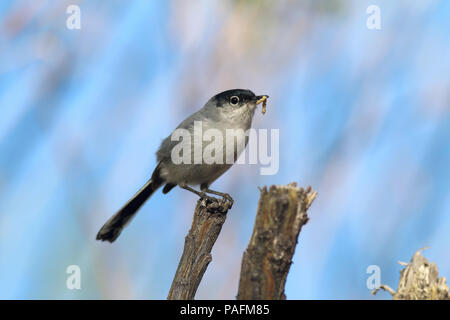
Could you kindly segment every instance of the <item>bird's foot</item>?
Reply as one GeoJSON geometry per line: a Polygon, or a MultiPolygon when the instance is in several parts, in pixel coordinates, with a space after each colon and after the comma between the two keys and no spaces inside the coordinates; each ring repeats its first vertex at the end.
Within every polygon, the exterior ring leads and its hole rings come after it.
{"type": "Polygon", "coordinates": [[[212,190],[208,188],[205,187],[201,189],[203,193],[207,193],[216,195],[222,197],[222,202],[226,204],[228,208],[231,208],[234,202],[233,198],[227,193],[224,193],[212,190]]]}
{"type": "Polygon", "coordinates": [[[218,199],[214,197],[209,196],[204,192],[199,193],[200,199],[204,200],[206,204],[211,203],[215,203],[219,202],[219,199],[218,199]]]}
{"type": "Polygon", "coordinates": [[[206,206],[209,212],[215,212],[226,213],[232,207],[233,201],[228,198],[222,197],[222,199],[220,199],[213,197],[209,196],[204,193],[200,195],[200,199],[203,200],[204,205],[206,206]]]}
{"type": "Polygon", "coordinates": [[[222,197],[224,201],[228,201],[230,204],[230,209],[232,205],[233,205],[234,201],[232,197],[228,194],[227,193],[223,193],[222,197]]]}

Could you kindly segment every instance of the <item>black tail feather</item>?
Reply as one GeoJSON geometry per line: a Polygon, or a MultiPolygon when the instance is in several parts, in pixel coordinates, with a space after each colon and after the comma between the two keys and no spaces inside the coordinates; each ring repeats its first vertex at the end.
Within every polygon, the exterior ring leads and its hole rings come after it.
{"type": "Polygon", "coordinates": [[[120,234],[123,229],[131,220],[143,204],[164,182],[159,176],[159,165],[153,174],[151,179],[114,215],[107,221],[99,231],[96,238],[97,240],[114,242],[120,234]]]}

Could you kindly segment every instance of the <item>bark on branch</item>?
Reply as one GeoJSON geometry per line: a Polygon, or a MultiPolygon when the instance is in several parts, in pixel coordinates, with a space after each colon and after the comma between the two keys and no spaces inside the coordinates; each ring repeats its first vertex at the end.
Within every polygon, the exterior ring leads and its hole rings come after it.
{"type": "Polygon", "coordinates": [[[265,187],[261,191],[254,228],[248,247],[243,256],[238,294],[237,299],[241,300],[254,299],[286,299],[284,288],[301,228],[308,222],[307,210],[318,194],[309,187],[305,190],[293,183],[286,186],[271,186],[269,190],[265,187]]]}
{"type": "Polygon", "coordinates": [[[167,299],[172,300],[190,300],[194,299],[195,294],[208,265],[212,261],[211,252],[212,248],[218,237],[221,230],[222,226],[226,219],[226,213],[231,206],[229,202],[217,198],[217,202],[211,202],[210,200],[200,199],[197,203],[191,228],[185,239],[185,244],[182,256],[180,261],[167,299]]]}

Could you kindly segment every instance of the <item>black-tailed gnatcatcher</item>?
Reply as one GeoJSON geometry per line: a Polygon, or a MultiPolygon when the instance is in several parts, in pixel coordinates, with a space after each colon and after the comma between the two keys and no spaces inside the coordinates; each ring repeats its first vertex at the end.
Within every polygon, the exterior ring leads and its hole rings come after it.
{"type": "Polygon", "coordinates": [[[251,127],[252,120],[257,104],[264,102],[268,97],[267,95],[257,96],[250,90],[238,89],[231,89],[218,94],[211,98],[204,107],[187,118],[166,138],[162,142],[156,154],[158,163],[149,181],[114,215],[107,221],[97,234],[97,240],[113,242],[120,234],[122,230],[133,217],[145,201],[160,187],[165,184],[162,192],[166,194],[177,185],[202,197],[211,199],[206,193],[220,196],[232,203],[233,200],[229,194],[218,192],[208,188],[211,184],[232,166],[248,143],[248,136],[247,132],[251,127]],[[209,147],[201,142],[197,144],[200,134],[200,139],[204,139],[202,132],[208,133],[215,147],[212,152],[206,149],[209,147]],[[193,189],[192,185],[200,185],[200,191],[193,189]],[[233,131],[233,140],[226,139],[233,131]],[[209,154],[213,161],[204,157],[209,154]],[[217,137],[222,136],[223,140],[217,137]],[[183,137],[182,142],[178,141],[183,137]]]}

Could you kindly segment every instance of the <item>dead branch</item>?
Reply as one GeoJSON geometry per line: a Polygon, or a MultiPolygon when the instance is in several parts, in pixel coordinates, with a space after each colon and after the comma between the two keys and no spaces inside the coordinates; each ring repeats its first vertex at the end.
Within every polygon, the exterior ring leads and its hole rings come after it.
{"type": "Polygon", "coordinates": [[[218,237],[221,230],[222,226],[226,219],[226,214],[231,205],[230,203],[220,199],[215,199],[218,201],[211,202],[210,200],[200,199],[197,203],[191,228],[185,239],[185,246],[167,299],[172,300],[193,300],[199,285],[208,265],[212,261],[211,252],[212,248],[218,237]]]}
{"type": "Polygon", "coordinates": [[[286,186],[271,186],[268,191],[265,186],[261,191],[253,232],[248,246],[243,256],[238,294],[236,298],[242,300],[253,299],[286,299],[284,288],[301,228],[308,222],[307,210],[318,194],[309,187],[305,190],[293,183],[286,186]]]}
{"type": "Polygon", "coordinates": [[[392,296],[394,300],[449,300],[450,298],[449,289],[446,283],[446,278],[444,277],[438,278],[438,266],[434,263],[429,263],[427,259],[420,252],[424,249],[419,249],[413,256],[411,260],[408,264],[401,262],[398,263],[406,267],[400,272],[400,279],[397,290],[396,292],[389,287],[385,285],[380,286],[380,288],[373,291],[372,294],[376,294],[381,289],[388,291],[392,296]]]}

